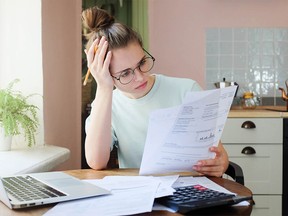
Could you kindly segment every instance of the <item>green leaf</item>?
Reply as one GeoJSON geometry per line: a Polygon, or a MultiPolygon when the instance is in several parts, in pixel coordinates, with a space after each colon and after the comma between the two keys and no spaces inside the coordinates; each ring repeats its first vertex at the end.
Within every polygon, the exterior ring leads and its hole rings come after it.
{"type": "Polygon", "coordinates": [[[6,136],[12,135],[12,136],[16,135],[23,134],[28,145],[28,146],[32,146],[35,142],[35,135],[39,126],[39,120],[37,116],[37,111],[40,109],[36,106],[28,103],[27,99],[32,96],[36,94],[25,96],[19,91],[13,91],[13,87],[15,83],[19,82],[19,79],[16,79],[7,85],[9,86],[5,89],[0,89],[0,124],[4,129],[6,136]]]}

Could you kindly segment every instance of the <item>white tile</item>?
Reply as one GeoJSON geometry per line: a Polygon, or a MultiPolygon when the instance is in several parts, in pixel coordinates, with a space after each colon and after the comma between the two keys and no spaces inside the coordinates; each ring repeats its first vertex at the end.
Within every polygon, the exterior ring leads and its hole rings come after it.
{"type": "Polygon", "coordinates": [[[232,55],[233,53],[233,43],[231,42],[220,42],[220,48],[219,52],[220,50],[219,54],[222,55],[232,55]]]}
{"type": "Polygon", "coordinates": [[[274,30],[271,28],[264,28],[266,29],[262,29],[262,41],[273,41],[274,39],[274,30]]]}
{"type": "Polygon", "coordinates": [[[247,33],[248,41],[255,42],[260,42],[262,39],[262,29],[256,28],[250,28],[247,33]]]}
{"type": "Polygon", "coordinates": [[[261,67],[260,60],[260,56],[258,55],[249,55],[247,59],[247,61],[248,67],[252,69],[259,68],[261,67]]]}
{"type": "Polygon", "coordinates": [[[275,43],[276,49],[279,55],[282,55],[287,56],[288,54],[288,41],[277,41],[279,42],[275,43]]]}
{"type": "Polygon", "coordinates": [[[234,55],[234,68],[247,68],[247,56],[245,55],[234,55]]]}
{"type": "Polygon", "coordinates": [[[206,79],[207,83],[211,82],[215,83],[213,82],[217,82],[222,81],[219,79],[222,79],[220,75],[220,73],[218,69],[207,69],[206,72],[206,79]]]}
{"type": "Polygon", "coordinates": [[[232,28],[222,28],[224,29],[220,29],[220,39],[219,37],[220,41],[232,41],[233,39],[232,28]]]}
{"type": "Polygon", "coordinates": [[[212,69],[210,68],[214,69],[219,67],[219,57],[217,56],[207,56],[206,59],[206,68],[212,69]]]}
{"type": "Polygon", "coordinates": [[[272,55],[263,55],[261,60],[261,64],[262,68],[267,68],[265,69],[270,68],[274,68],[274,56],[272,55]]]}
{"type": "Polygon", "coordinates": [[[211,29],[207,29],[206,32],[206,40],[209,41],[219,41],[219,29],[217,28],[213,28],[211,29]]]}
{"type": "Polygon", "coordinates": [[[261,44],[260,42],[249,42],[247,46],[248,46],[248,54],[251,55],[260,55],[262,53],[262,49],[261,44]]]}
{"type": "Polygon", "coordinates": [[[241,55],[246,55],[248,54],[247,50],[248,46],[248,43],[246,42],[234,42],[234,53],[232,54],[241,55]]]}
{"type": "Polygon", "coordinates": [[[274,69],[263,69],[262,72],[261,81],[264,82],[269,82],[274,83],[275,81],[275,73],[274,69]]]}
{"type": "Polygon", "coordinates": [[[274,30],[274,40],[277,41],[288,41],[288,29],[286,28],[277,28],[275,29],[274,30]]]}
{"type": "Polygon", "coordinates": [[[261,97],[273,97],[275,92],[275,90],[274,83],[262,83],[261,86],[261,97]]]}
{"type": "Polygon", "coordinates": [[[219,42],[217,41],[215,42],[207,42],[206,45],[206,55],[219,55],[219,42]]]}
{"type": "Polygon", "coordinates": [[[232,69],[221,69],[220,71],[221,81],[222,81],[224,77],[226,81],[231,82],[229,81],[234,81],[233,74],[233,73],[232,69]]]}
{"type": "Polygon", "coordinates": [[[233,59],[232,55],[228,55],[226,56],[220,56],[220,60],[219,65],[220,63],[219,67],[222,69],[226,69],[224,68],[228,69],[226,68],[232,69],[233,65],[233,59]]]}
{"type": "Polygon", "coordinates": [[[272,41],[268,42],[263,42],[262,45],[262,54],[265,55],[273,55],[275,54],[274,49],[274,42],[272,41]]]}
{"type": "Polygon", "coordinates": [[[262,97],[279,97],[278,86],[285,86],[285,80],[288,79],[288,28],[213,28],[206,31],[206,78],[207,86],[213,86],[214,79],[219,79],[218,82],[224,77],[228,80],[235,81],[239,84],[241,84],[240,90],[250,90],[262,97]]]}
{"type": "Polygon", "coordinates": [[[247,41],[247,29],[245,28],[238,28],[234,29],[234,41],[247,41]]]}
{"type": "Polygon", "coordinates": [[[259,82],[261,81],[261,73],[260,69],[250,69],[245,75],[245,77],[246,83],[259,82]]]}
{"type": "Polygon", "coordinates": [[[275,78],[275,82],[279,83],[280,87],[281,85],[284,86],[285,86],[285,80],[287,80],[288,78],[288,70],[284,69],[277,69],[276,72],[275,78]]]}
{"type": "Polygon", "coordinates": [[[246,83],[245,74],[247,73],[247,69],[234,69],[233,73],[233,77],[234,81],[238,83],[240,86],[240,82],[242,86],[246,83]]]}

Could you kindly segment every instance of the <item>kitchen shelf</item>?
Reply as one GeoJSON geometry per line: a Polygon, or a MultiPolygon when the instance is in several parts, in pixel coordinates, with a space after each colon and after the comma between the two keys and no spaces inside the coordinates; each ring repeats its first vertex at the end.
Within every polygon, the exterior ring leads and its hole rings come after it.
{"type": "Polygon", "coordinates": [[[240,106],[233,106],[230,110],[228,117],[239,118],[257,118],[261,117],[266,118],[279,118],[288,117],[288,112],[285,112],[286,108],[286,106],[259,106],[255,108],[257,109],[244,109],[240,106]],[[275,110],[280,110],[278,111],[273,111],[275,110]]]}

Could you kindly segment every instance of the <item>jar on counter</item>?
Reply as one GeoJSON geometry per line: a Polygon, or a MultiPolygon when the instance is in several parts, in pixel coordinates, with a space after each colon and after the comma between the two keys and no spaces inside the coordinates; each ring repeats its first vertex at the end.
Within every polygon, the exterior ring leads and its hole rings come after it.
{"type": "Polygon", "coordinates": [[[243,95],[243,97],[241,101],[241,105],[243,109],[255,109],[257,105],[256,100],[254,98],[254,94],[251,92],[245,92],[243,95]]]}

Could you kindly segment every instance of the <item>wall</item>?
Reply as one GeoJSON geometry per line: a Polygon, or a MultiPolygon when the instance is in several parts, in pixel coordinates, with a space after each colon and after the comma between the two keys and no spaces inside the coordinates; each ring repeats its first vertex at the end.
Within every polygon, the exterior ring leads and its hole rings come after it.
{"type": "MultiPolygon", "coordinates": [[[[71,159],[58,169],[71,169],[80,168],[81,146],[81,15],[81,0],[29,0],[29,5],[27,1],[9,0],[0,0],[0,24],[1,28],[0,41],[0,87],[6,84],[15,72],[23,76],[23,81],[29,92],[35,92],[34,86],[41,89],[42,72],[41,47],[41,34],[39,30],[41,15],[39,8],[42,2],[42,26],[43,62],[43,87],[44,103],[45,143],[67,147],[71,150],[71,159]],[[25,37],[23,32],[29,32],[25,37]]],[[[233,0],[148,0],[149,32],[149,50],[156,58],[155,71],[170,75],[194,78],[205,88],[205,32],[207,28],[219,27],[288,27],[288,0],[243,0],[239,1],[233,0]]]]}
{"type": "Polygon", "coordinates": [[[209,90],[215,88],[214,81],[219,81],[224,78],[228,81],[235,80],[239,85],[238,96],[242,97],[244,93],[248,91],[253,92],[256,96],[261,98],[261,105],[279,105],[283,101],[282,105],[286,105],[281,97],[281,93],[278,88],[283,85],[288,76],[288,28],[253,28],[210,28],[206,30],[206,86],[209,90]]]}
{"type": "MultiPolygon", "coordinates": [[[[15,0],[0,0],[0,27],[1,31],[0,38],[0,88],[6,88],[9,82],[17,78],[21,81],[14,85],[15,89],[23,92],[24,95],[28,95],[36,93],[39,95],[30,98],[28,102],[38,106],[40,111],[38,113],[40,124],[35,138],[37,145],[44,145],[43,108],[43,86],[42,51],[41,28],[41,0],[35,0],[23,1],[15,0]]],[[[13,146],[20,148],[26,147],[25,138],[21,135],[13,138],[13,146]]]]}
{"type": "Polygon", "coordinates": [[[45,143],[69,148],[71,152],[70,160],[57,169],[75,169],[81,167],[81,6],[82,0],[42,0],[42,29],[43,51],[44,103],[45,143]]]}
{"type": "Polygon", "coordinates": [[[196,80],[205,88],[205,32],[207,28],[220,27],[288,27],[288,0],[243,0],[239,1],[233,0],[223,0],[219,1],[213,0],[154,0],[148,0],[149,18],[149,40],[150,50],[156,59],[155,72],[163,73],[168,75],[192,78],[196,80]]]}

